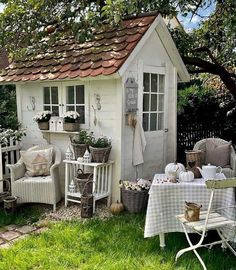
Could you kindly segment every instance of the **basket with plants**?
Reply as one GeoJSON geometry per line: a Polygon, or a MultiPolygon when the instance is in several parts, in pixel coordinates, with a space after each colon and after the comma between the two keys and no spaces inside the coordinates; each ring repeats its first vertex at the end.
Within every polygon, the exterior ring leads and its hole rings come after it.
{"type": "Polygon", "coordinates": [[[139,213],[145,211],[147,207],[148,197],[148,192],[151,186],[151,182],[150,180],[142,179],[143,178],[132,181],[122,180],[120,181],[121,195],[121,202],[123,203],[124,207],[128,212],[133,213],[139,213]]]}
{"type": "Polygon", "coordinates": [[[87,143],[89,136],[88,132],[86,130],[82,130],[78,132],[79,133],[73,136],[70,136],[71,144],[73,148],[76,160],[79,157],[83,157],[84,154],[87,148],[87,143]]]}
{"type": "Polygon", "coordinates": [[[89,145],[89,149],[92,157],[92,161],[94,162],[103,163],[108,161],[111,149],[112,148],[111,143],[111,139],[105,136],[100,136],[100,137],[96,139],[93,135],[90,135],[87,139],[87,141],[89,145]]]}

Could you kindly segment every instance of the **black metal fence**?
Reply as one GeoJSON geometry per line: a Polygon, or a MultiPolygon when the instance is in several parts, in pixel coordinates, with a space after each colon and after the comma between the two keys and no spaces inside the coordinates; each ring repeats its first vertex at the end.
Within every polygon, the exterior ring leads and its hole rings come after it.
{"type": "Polygon", "coordinates": [[[205,138],[216,137],[229,141],[231,140],[235,145],[236,141],[236,134],[232,131],[228,130],[225,126],[224,123],[219,123],[215,124],[211,123],[189,123],[191,124],[186,123],[178,122],[177,129],[177,160],[180,162],[185,164],[186,160],[185,154],[185,150],[192,150],[194,146],[195,143],[200,140],[205,138]]]}

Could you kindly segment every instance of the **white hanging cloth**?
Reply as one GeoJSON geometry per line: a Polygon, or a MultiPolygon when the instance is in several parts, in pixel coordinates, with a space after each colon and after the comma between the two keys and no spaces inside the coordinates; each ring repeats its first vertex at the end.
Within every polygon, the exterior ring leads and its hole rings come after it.
{"type": "Polygon", "coordinates": [[[144,163],[143,153],[145,149],[146,145],[146,141],[144,131],[142,126],[139,120],[137,118],[136,123],[134,129],[133,149],[133,155],[132,159],[133,161],[133,166],[136,166],[140,164],[144,163]]]}

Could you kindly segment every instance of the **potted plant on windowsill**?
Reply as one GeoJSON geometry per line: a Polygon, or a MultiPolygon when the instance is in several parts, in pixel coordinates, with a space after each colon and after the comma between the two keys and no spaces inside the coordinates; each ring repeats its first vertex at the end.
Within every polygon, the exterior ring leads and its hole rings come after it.
{"type": "Polygon", "coordinates": [[[73,132],[74,131],[78,131],[79,129],[79,120],[80,114],[78,112],[74,111],[67,111],[63,116],[63,128],[65,131],[69,131],[73,132]]]}
{"type": "Polygon", "coordinates": [[[76,160],[79,157],[83,157],[85,152],[87,148],[87,140],[89,136],[86,130],[80,130],[79,133],[73,136],[70,136],[71,144],[73,148],[76,160]]]}
{"type": "Polygon", "coordinates": [[[88,145],[89,143],[89,148],[91,155],[93,163],[94,162],[100,163],[104,163],[108,161],[111,149],[112,148],[111,143],[111,139],[110,139],[105,136],[100,136],[100,137],[96,139],[94,136],[90,136],[87,140],[88,145]]]}
{"type": "Polygon", "coordinates": [[[42,112],[38,112],[33,118],[34,121],[38,123],[38,126],[40,130],[48,130],[49,128],[49,121],[51,117],[52,113],[49,111],[40,111],[42,112]]]}

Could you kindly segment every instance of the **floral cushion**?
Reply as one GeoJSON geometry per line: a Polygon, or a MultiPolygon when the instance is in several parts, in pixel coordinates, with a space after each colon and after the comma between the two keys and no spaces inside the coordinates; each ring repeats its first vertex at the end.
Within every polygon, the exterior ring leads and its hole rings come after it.
{"type": "Polygon", "coordinates": [[[50,168],[52,163],[53,149],[54,148],[47,148],[49,149],[40,150],[24,151],[20,151],[21,157],[21,159],[25,165],[26,169],[26,171],[25,175],[28,176],[46,176],[50,174],[50,168]]]}
{"type": "Polygon", "coordinates": [[[210,163],[210,164],[223,167],[229,165],[230,163],[230,162],[231,142],[224,144],[220,145],[215,143],[214,141],[210,139],[206,139],[206,164],[210,163]]]}

